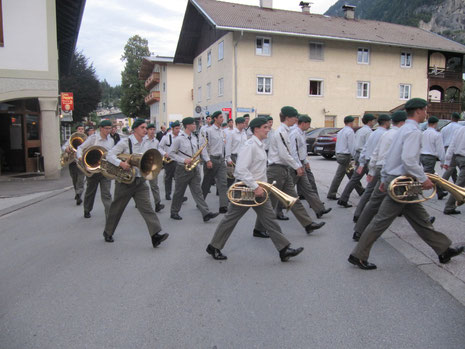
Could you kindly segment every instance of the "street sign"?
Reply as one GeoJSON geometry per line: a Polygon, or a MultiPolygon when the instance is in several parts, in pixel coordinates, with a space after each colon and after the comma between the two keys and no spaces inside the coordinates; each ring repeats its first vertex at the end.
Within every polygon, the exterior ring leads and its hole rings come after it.
{"type": "Polygon", "coordinates": [[[61,95],[61,107],[63,111],[68,112],[74,110],[73,93],[71,92],[62,92],[61,95]]]}
{"type": "Polygon", "coordinates": [[[240,113],[252,113],[254,112],[254,108],[238,108],[240,107],[236,108],[236,111],[240,113]]]}

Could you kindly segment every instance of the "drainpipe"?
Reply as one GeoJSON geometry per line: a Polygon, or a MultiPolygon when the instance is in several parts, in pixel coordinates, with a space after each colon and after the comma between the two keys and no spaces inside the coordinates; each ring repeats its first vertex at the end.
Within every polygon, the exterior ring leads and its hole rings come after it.
{"type": "Polygon", "coordinates": [[[241,33],[240,37],[234,44],[234,99],[233,110],[234,120],[237,116],[237,47],[240,40],[243,36],[243,31],[241,31],[241,33]]]}

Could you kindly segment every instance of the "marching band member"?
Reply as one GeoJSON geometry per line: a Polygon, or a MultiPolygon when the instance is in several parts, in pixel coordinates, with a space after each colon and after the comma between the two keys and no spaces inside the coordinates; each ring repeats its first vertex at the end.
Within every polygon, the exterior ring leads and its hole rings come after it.
{"type": "MultiPolygon", "coordinates": [[[[105,209],[105,215],[108,216],[108,214],[112,199],[110,191],[111,189],[111,180],[107,178],[101,173],[96,173],[87,178],[87,184],[84,199],[84,218],[90,218],[94,203],[97,188],[100,184],[101,199],[105,209]]],[[[110,120],[102,120],[99,125],[99,132],[88,137],[85,142],[80,145],[77,150],[77,158],[82,162],[82,155],[84,150],[91,146],[99,145],[103,147],[108,151],[114,146],[114,142],[113,138],[109,136],[112,128],[112,124],[110,120]]]]}
{"type": "MultiPolygon", "coordinates": [[[[162,139],[159,144],[159,148],[158,149],[164,158],[169,159],[169,150],[180,131],[180,124],[177,120],[171,124],[171,132],[168,132],[162,139]]],[[[164,162],[164,167],[165,175],[164,179],[165,189],[165,196],[166,200],[171,200],[172,184],[176,167],[176,163],[172,161],[168,163],[164,162]]]]}
{"type": "Polygon", "coordinates": [[[250,115],[247,113],[242,116],[245,120],[245,126],[244,128],[246,132],[247,137],[249,140],[252,136],[253,135],[251,130],[249,126],[250,119],[250,115]]]}
{"type": "Polygon", "coordinates": [[[204,138],[205,136],[205,132],[210,126],[211,128],[211,116],[209,115],[208,114],[205,118],[205,122],[203,126],[199,129],[200,138],[204,138]]]}
{"type": "MultiPolygon", "coordinates": [[[[113,235],[124,211],[130,199],[133,198],[139,211],[147,226],[150,234],[153,248],[157,247],[160,243],[168,238],[169,234],[160,234],[161,226],[157,216],[151,204],[149,195],[149,189],[146,184],[146,180],[142,177],[138,168],[136,168],[136,179],[130,184],[115,182],[114,200],[111,204],[107,218],[103,235],[106,242],[114,242],[113,235]]],[[[108,152],[107,158],[109,162],[116,166],[118,166],[125,170],[129,170],[131,166],[128,162],[118,159],[118,154],[132,154],[134,153],[141,154],[145,151],[143,139],[147,132],[147,125],[144,119],[136,119],[132,125],[133,133],[126,140],[122,140],[108,152]]]]}
{"type": "Polygon", "coordinates": [[[234,122],[232,118],[229,118],[227,122],[227,126],[224,130],[226,137],[231,133],[233,132],[235,128],[234,127],[234,122]]]}
{"type": "MultiPolygon", "coordinates": [[[[73,187],[74,187],[75,195],[76,205],[80,205],[82,202],[81,196],[84,190],[84,184],[85,176],[82,171],[80,171],[75,160],[69,164],[69,172],[72,179],[73,187]]],[[[71,148],[69,144],[69,139],[62,145],[62,151],[66,152],[70,154],[74,152],[71,148]]],[[[84,126],[81,124],[76,127],[76,132],[84,134],[84,126]]],[[[76,158],[77,160],[77,155],[76,158]]]]}
{"type": "MultiPolygon", "coordinates": [[[[458,122],[461,118],[459,113],[455,112],[451,114],[451,122],[447,125],[441,129],[441,134],[446,153],[456,131],[457,131],[462,127],[458,122]]],[[[456,170],[457,165],[454,157],[453,156],[450,162],[450,165],[447,170],[443,174],[442,178],[448,180],[452,176],[454,183],[457,181],[457,168],[456,170]]]]}
{"type": "MultiPolygon", "coordinates": [[[[260,118],[256,118],[250,122],[250,128],[253,133],[252,138],[247,141],[241,151],[238,157],[234,174],[237,179],[244,182],[249,188],[253,189],[256,196],[264,196],[264,189],[259,186],[256,181],[266,181],[266,166],[267,158],[263,142],[267,135],[269,128],[266,119],[260,118]]],[[[290,247],[290,243],[282,233],[280,228],[273,218],[275,215],[269,199],[263,205],[253,207],[257,215],[257,220],[260,220],[267,231],[273,243],[278,251],[282,262],[286,262],[292,257],[296,256],[303,251],[303,247],[295,249],[290,247]]],[[[228,258],[221,252],[238,221],[247,212],[249,207],[244,207],[230,204],[226,214],[218,225],[211,241],[206,250],[215,260],[224,260],[228,258]]]]}
{"type": "Polygon", "coordinates": [[[177,220],[183,219],[179,214],[183,202],[183,198],[188,185],[193,198],[202,214],[204,223],[215,217],[220,213],[211,213],[204,199],[200,185],[200,169],[197,165],[193,170],[187,171],[185,166],[192,163],[194,154],[198,153],[199,145],[198,139],[193,132],[196,128],[195,119],[191,117],[187,117],[182,120],[184,130],[174,141],[169,154],[176,164],[175,175],[175,189],[173,199],[171,206],[171,218],[177,220]]]}
{"type": "MultiPolygon", "coordinates": [[[[155,136],[155,124],[151,123],[147,125],[147,134],[144,138],[144,150],[153,149],[158,149],[159,145],[159,141],[155,136]]],[[[158,175],[152,179],[148,181],[154,199],[155,205],[155,212],[158,212],[163,209],[166,205],[161,204],[160,192],[158,184],[158,175]]]]}
{"type": "MultiPolygon", "coordinates": [[[[451,258],[463,252],[465,246],[460,246],[456,248],[451,247],[451,242],[447,236],[435,230],[429,220],[428,214],[421,203],[411,203],[405,204],[394,201],[390,196],[386,195],[376,215],[363,233],[357,245],[350,255],[348,261],[364,270],[377,269],[376,265],[368,262],[370,251],[373,244],[390,225],[397,216],[402,213],[419,236],[437,253],[440,263],[448,263],[451,258]]],[[[424,121],[427,111],[427,101],[419,98],[412,98],[405,105],[408,117],[405,125],[397,132],[386,157],[386,161],[382,171],[381,190],[386,190],[390,182],[399,176],[405,175],[414,177],[420,182],[425,190],[431,189],[434,185],[424,172],[419,162],[421,146],[421,133],[418,124],[424,121]]]]}
{"type": "Polygon", "coordinates": [[[224,137],[224,133],[221,127],[223,120],[223,115],[220,110],[212,114],[213,123],[214,122],[212,126],[205,130],[204,138],[201,139],[202,145],[207,139],[208,141],[205,152],[202,152],[202,157],[206,164],[204,171],[204,177],[201,185],[204,199],[205,199],[209,192],[213,180],[215,180],[219,196],[219,213],[226,213],[227,211],[228,200],[226,195],[227,189],[227,176],[224,155],[225,142],[224,137]]]}
{"type": "MultiPolygon", "coordinates": [[[[245,126],[245,119],[242,117],[237,117],[235,123],[236,121],[236,127],[230,132],[226,135],[225,158],[229,166],[233,166],[237,161],[237,156],[241,148],[247,140],[246,130],[244,130],[245,126]]],[[[233,179],[227,178],[227,185],[228,187],[232,185],[234,181],[234,177],[233,179]]]]}

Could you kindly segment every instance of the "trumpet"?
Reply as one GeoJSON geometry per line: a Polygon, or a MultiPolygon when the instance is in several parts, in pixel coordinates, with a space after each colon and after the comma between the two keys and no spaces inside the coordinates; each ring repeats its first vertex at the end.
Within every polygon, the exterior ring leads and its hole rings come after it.
{"type": "Polygon", "coordinates": [[[228,198],[232,204],[239,206],[248,207],[254,207],[259,206],[265,203],[269,198],[270,193],[274,195],[283,205],[286,210],[291,209],[298,199],[287,194],[275,187],[276,182],[270,183],[259,181],[257,181],[257,184],[264,189],[265,193],[264,197],[258,197],[254,195],[254,190],[246,186],[244,182],[237,182],[232,185],[228,190],[227,194],[228,198]]]}
{"type": "Polygon", "coordinates": [[[425,174],[434,184],[434,187],[431,194],[425,196],[422,189],[422,185],[419,181],[412,177],[406,176],[400,176],[396,178],[389,184],[388,191],[389,196],[395,201],[401,203],[420,203],[433,198],[436,193],[436,185],[447,191],[455,198],[457,206],[459,206],[465,203],[465,189],[446,180],[435,174],[425,174]]]}
{"type": "Polygon", "coordinates": [[[208,143],[208,139],[206,139],[205,142],[192,157],[192,160],[189,164],[185,164],[185,170],[187,171],[191,171],[195,169],[196,167],[200,162],[200,155],[203,150],[207,145],[208,143]]]}
{"type": "Polygon", "coordinates": [[[76,132],[71,135],[71,136],[69,140],[69,146],[72,151],[73,152],[69,153],[65,151],[61,154],[60,161],[61,166],[64,167],[75,161],[77,148],[87,139],[87,136],[82,133],[76,132]]]}

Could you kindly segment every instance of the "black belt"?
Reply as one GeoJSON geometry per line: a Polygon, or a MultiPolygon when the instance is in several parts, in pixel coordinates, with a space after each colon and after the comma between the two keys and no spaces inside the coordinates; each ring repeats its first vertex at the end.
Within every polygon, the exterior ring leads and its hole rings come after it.
{"type": "Polygon", "coordinates": [[[214,156],[216,155],[212,155],[209,157],[215,159],[220,159],[224,157],[222,155],[218,155],[214,156]]]}
{"type": "Polygon", "coordinates": [[[276,166],[286,168],[286,169],[290,167],[287,165],[280,164],[274,163],[272,164],[268,165],[271,166],[276,166]]]}

